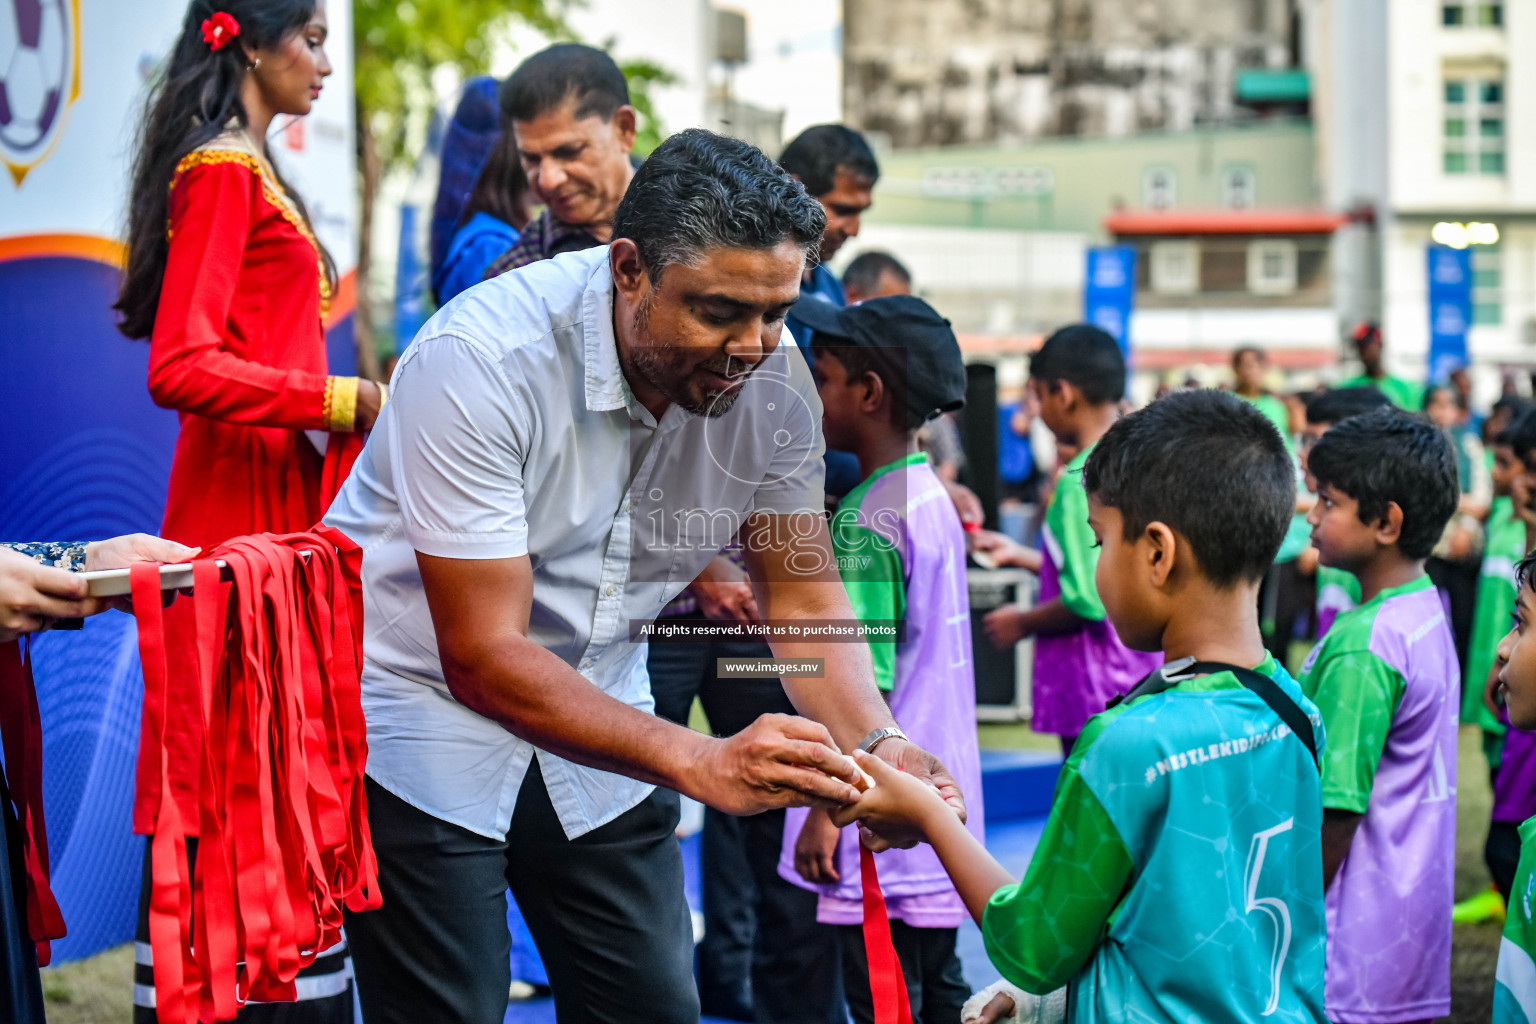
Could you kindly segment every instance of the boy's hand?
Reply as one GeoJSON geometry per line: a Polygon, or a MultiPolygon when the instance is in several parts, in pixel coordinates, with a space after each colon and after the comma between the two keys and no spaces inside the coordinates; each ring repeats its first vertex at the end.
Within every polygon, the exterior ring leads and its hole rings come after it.
{"type": "Polygon", "coordinates": [[[977,530],[968,535],[970,551],[988,556],[997,566],[1014,566],[1038,573],[1041,565],[1040,552],[1018,543],[1006,535],[995,531],[977,530]]]}
{"type": "Polygon", "coordinates": [[[813,808],[807,816],[796,842],[794,860],[796,871],[808,882],[820,884],[840,882],[840,874],[837,869],[836,860],[840,831],[825,812],[813,808]]]}
{"type": "Polygon", "coordinates": [[[869,846],[869,831],[882,838],[910,836],[919,841],[926,840],[936,815],[951,815],[955,812],[934,786],[888,763],[877,755],[856,751],[854,757],[859,767],[874,779],[874,785],[862,793],[857,802],[838,809],[831,814],[831,821],[840,827],[858,821],[863,827],[861,834],[869,846]]]}
{"type": "Polygon", "coordinates": [[[1019,605],[1007,605],[993,610],[983,617],[983,627],[990,641],[999,649],[1005,649],[1020,642],[1030,635],[1025,622],[1026,609],[1019,605]]]}
{"type": "Polygon", "coordinates": [[[1015,1017],[1016,1011],[1016,1004],[1012,996],[1005,992],[998,992],[984,1005],[977,1015],[965,1018],[964,1024],[995,1024],[1000,1021],[1007,1021],[1015,1017]]]}

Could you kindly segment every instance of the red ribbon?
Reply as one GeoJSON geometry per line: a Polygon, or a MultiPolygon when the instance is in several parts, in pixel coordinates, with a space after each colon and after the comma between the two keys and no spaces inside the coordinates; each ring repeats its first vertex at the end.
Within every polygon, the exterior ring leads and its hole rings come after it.
{"type": "Polygon", "coordinates": [[[237,538],[193,561],[194,596],[161,613],[158,566],[130,568],[146,687],[134,817],[136,831],[151,833],[150,930],[158,1016],[165,1024],[231,1019],[246,1000],[292,1001],[298,971],[339,941],[343,907],[356,911],[380,906],[363,786],[366,737],[360,702],[361,639],[360,550],[348,538],[324,526],[311,533],[237,538]],[[195,866],[188,867],[187,838],[198,837],[195,866]],[[215,559],[225,561],[234,580],[223,583],[215,559]]]}
{"type": "Polygon", "coordinates": [[[873,853],[861,843],[859,848],[862,886],[863,920],[862,928],[868,965],[874,1024],[913,1024],[909,1000],[901,965],[893,944],[886,906],[880,886],[873,853]]]}
{"type": "Polygon", "coordinates": [[[50,940],[66,935],[65,921],[49,884],[50,865],[42,801],[42,741],[40,716],[32,672],[29,643],[24,656],[20,640],[0,645],[0,741],[3,745],[5,768],[2,775],[18,820],[25,879],[25,905],[29,934],[36,944],[38,966],[47,966],[51,959],[50,940]]]}

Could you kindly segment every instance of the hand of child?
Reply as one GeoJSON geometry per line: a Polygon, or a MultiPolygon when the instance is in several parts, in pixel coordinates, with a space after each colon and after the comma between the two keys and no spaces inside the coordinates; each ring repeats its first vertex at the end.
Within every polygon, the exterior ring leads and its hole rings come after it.
{"type": "MultiPolygon", "coordinates": [[[[919,840],[925,839],[936,815],[954,815],[954,811],[934,787],[888,763],[876,755],[858,751],[853,755],[858,766],[874,780],[874,785],[864,791],[857,802],[832,811],[831,822],[840,827],[855,822],[879,836],[915,835],[919,840]]],[[[861,836],[868,846],[869,835],[861,829],[861,836]]]]}
{"type": "Polygon", "coordinates": [[[808,882],[819,884],[840,882],[840,874],[837,869],[836,860],[840,831],[832,822],[826,813],[813,808],[807,816],[796,842],[794,860],[796,871],[808,882]]]}
{"type": "Polygon", "coordinates": [[[990,641],[999,649],[1005,649],[1018,643],[1029,635],[1025,622],[1025,609],[1017,605],[1008,605],[994,609],[983,617],[983,627],[990,641]]]}

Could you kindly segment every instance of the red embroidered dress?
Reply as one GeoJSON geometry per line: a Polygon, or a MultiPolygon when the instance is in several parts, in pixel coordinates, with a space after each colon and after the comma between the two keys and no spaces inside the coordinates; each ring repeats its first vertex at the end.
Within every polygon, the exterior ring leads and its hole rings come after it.
{"type": "Polygon", "coordinates": [[[190,545],[210,546],[235,536],[268,531],[282,533],[304,531],[321,518],[322,458],[303,430],[352,431],[358,379],[327,376],[323,321],[331,296],[313,233],[245,132],[234,128],[182,159],[170,184],[168,263],[151,343],[149,387],[155,403],[180,412],[180,433],[174,454],[162,535],[190,545]]]}

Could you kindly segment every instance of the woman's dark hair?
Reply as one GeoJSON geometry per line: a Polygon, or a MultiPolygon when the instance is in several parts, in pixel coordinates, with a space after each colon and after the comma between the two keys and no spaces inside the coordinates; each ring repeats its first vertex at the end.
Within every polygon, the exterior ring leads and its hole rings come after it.
{"type": "Polygon", "coordinates": [[[530,219],[528,199],[528,182],[518,154],[515,136],[510,123],[504,123],[502,132],[492,149],[478,177],[459,221],[461,227],[478,213],[484,212],[521,231],[530,219]]]}
{"type": "MultiPolygon", "coordinates": [[[[269,49],[306,26],[315,11],[315,0],[195,0],[189,6],[178,38],[147,99],[138,139],[129,200],[128,259],[115,309],[123,315],[118,329],[128,338],[141,339],[151,336],[160,297],[168,251],[169,186],[181,158],[217,137],[232,119],[244,127],[249,123],[240,95],[250,49],[269,49]],[[203,40],[202,23],[217,11],[227,12],[239,24],[239,36],[215,51],[203,40]]],[[[309,221],[308,212],[299,196],[279,177],[277,183],[309,221]]],[[[334,287],[336,275],[334,263],[322,245],[321,254],[327,276],[334,287]]]]}

